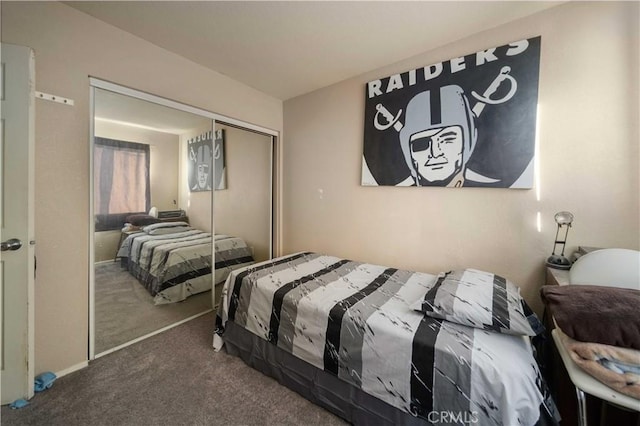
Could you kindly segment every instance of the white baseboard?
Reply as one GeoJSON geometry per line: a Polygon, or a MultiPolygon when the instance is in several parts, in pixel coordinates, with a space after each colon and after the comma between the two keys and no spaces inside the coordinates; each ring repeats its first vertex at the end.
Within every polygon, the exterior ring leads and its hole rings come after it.
{"type": "Polygon", "coordinates": [[[84,361],[68,368],[62,370],[55,373],[56,377],[59,378],[69,374],[87,367],[88,365],[88,361],[84,361]]]}

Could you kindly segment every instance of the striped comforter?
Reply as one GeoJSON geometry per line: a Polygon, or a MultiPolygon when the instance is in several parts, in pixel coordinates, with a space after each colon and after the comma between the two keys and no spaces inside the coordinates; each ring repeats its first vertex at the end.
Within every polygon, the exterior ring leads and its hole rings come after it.
{"type": "Polygon", "coordinates": [[[435,282],[435,276],[311,253],[299,253],[233,271],[227,279],[219,308],[214,346],[219,350],[223,344],[225,323],[231,321],[312,365],[332,374],[389,404],[431,423],[535,424],[545,404],[542,381],[527,338],[507,335],[430,318],[409,308],[412,303],[422,298],[435,282]]]}
{"type": "MultiPolygon", "coordinates": [[[[152,235],[142,232],[130,235],[123,243],[118,253],[118,257],[126,258],[129,272],[141,282],[154,298],[155,305],[181,301],[191,295],[212,289],[211,271],[212,261],[211,234],[193,229],[184,231],[160,235],[152,235]]],[[[222,283],[233,269],[253,263],[254,260],[245,242],[240,238],[223,235],[215,235],[215,284],[222,283]]]]}

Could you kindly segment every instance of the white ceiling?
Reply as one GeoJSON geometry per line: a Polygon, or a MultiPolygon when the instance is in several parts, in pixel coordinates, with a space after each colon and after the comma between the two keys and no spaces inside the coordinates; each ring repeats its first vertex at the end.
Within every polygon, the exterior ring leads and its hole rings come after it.
{"type": "Polygon", "coordinates": [[[141,38],[279,99],[286,100],[410,57],[471,35],[555,6],[563,2],[493,1],[443,1],[350,1],[171,1],[167,2],[143,1],[73,1],[66,4],[141,38]]]}

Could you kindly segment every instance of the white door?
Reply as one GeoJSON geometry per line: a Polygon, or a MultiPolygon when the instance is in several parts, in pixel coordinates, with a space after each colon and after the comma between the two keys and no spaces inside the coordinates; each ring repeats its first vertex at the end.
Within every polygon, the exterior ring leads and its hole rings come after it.
{"type": "Polygon", "coordinates": [[[34,177],[33,173],[35,93],[35,68],[33,51],[26,47],[2,44],[0,50],[2,75],[0,79],[1,117],[0,126],[0,154],[2,162],[0,177],[0,239],[2,243],[0,254],[0,313],[2,340],[0,351],[1,373],[1,403],[6,404],[20,398],[30,398],[33,394],[33,324],[34,320],[33,301],[35,263],[34,256],[34,234],[33,197],[34,177]]]}

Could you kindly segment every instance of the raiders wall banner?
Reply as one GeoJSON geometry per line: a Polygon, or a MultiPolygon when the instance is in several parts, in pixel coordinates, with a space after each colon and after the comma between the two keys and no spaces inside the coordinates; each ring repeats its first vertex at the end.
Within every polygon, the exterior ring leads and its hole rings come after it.
{"type": "Polygon", "coordinates": [[[224,141],[224,130],[220,129],[215,131],[209,131],[187,140],[187,145],[189,165],[189,187],[192,192],[211,191],[212,185],[213,162],[215,161],[215,190],[226,189],[225,174],[224,141]]]}
{"type": "Polygon", "coordinates": [[[362,185],[373,186],[421,186],[468,187],[533,188],[533,178],[541,36],[485,50],[366,83],[366,91],[362,185]]]}

